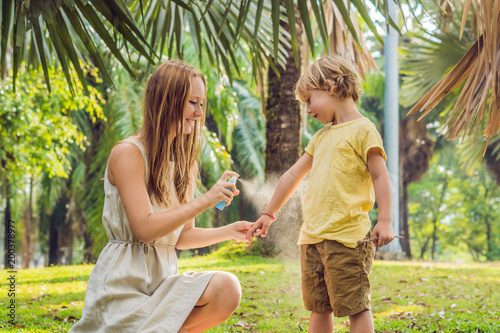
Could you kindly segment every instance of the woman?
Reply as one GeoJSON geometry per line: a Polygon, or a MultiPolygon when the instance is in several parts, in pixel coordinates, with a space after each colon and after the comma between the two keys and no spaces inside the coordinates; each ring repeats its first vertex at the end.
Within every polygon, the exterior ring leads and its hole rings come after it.
{"type": "Polygon", "coordinates": [[[194,199],[197,171],[196,158],[201,147],[201,129],[203,125],[206,94],[206,82],[204,76],[190,65],[180,62],[170,61],[161,65],[150,77],[145,96],[143,125],[137,135],[128,138],[117,144],[111,152],[104,178],[105,198],[103,221],[109,240],[102,252],[89,279],[82,318],[69,332],[202,332],[225,321],[238,306],[241,298],[241,289],[238,279],[232,274],[225,272],[188,272],[178,275],[176,249],[186,249],[202,247],[231,239],[243,240],[252,223],[241,221],[219,228],[211,229],[195,228],[194,217],[223,200],[230,204],[234,195],[239,193],[234,184],[224,181],[231,176],[239,176],[234,172],[226,171],[215,185],[205,194],[194,199]]]}

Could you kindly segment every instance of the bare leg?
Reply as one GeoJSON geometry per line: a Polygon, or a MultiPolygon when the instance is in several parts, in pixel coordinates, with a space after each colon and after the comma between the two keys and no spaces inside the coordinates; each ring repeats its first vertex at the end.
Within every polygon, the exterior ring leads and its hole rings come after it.
{"type": "Polygon", "coordinates": [[[182,333],[192,333],[203,332],[218,325],[228,319],[237,308],[240,302],[242,293],[240,284],[236,276],[230,273],[224,272],[219,272],[214,275],[204,291],[195,307],[187,318],[179,332],[182,333]]]}
{"type": "Polygon", "coordinates": [[[351,316],[349,316],[350,322],[350,333],[367,333],[374,332],[374,328],[373,319],[372,315],[371,310],[365,310],[361,312],[351,316]]]}
{"type": "Polygon", "coordinates": [[[333,320],[332,311],[318,312],[311,312],[309,329],[309,333],[332,333],[334,325],[333,320]]]}

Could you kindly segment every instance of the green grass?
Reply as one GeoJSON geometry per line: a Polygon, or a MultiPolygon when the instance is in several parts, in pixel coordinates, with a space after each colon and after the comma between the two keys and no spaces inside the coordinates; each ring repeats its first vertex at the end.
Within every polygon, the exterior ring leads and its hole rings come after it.
{"type": "MultiPolygon", "coordinates": [[[[377,332],[500,332],[500,264],[441,264],[375,261],[371,277],[372,287],[372,308],[377,332]]],[[[252,257],[243,257],[229,259],[214,255],[179,260],[180,271],[191,270],[225,270],[237,275],[242,284],[243,296],[240,307],[228,321],[209,332],[307,332],[309,314],[303,307],[301,295],[299,263],[294,261],[252,257]]],[[[8,296],[7,271],[3,271],[0,285],[2,314],[0,321],[0,332],[66,332],[81,314],[87,281],[93,265],[20,270],[16,272],[16,312],[18,327],[14,327],[8,323],[6,307],[11,300],[8,296]]],[[[347,318],[335,319],[335,332],[348,332],[347,318]]]]}

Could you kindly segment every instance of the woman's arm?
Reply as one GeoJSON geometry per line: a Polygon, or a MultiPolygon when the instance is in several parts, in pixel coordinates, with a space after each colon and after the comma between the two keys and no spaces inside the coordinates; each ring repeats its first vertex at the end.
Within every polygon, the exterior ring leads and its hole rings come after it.
{"type": "Polygon", "coordinates": [[[142,154],[138,147],[132,144],[123,143],[116,145],[110,156],[108,167],[108,180],[117,187],[126,215],[133,233],[144,243],[149,243],[174,231],[187,222],[193,219],[202,212],[221,201],[231,202],[234,195],[238,193],[234,184],[224,181],[229,177],[238,174],[227,170],[219,180],[207,193],[176,208],[161,212],[154,213],[144,180],[145,176],[145,168],[142,154]]]}
{"type": "MultiPolygon", "coordinates": [[[[283,174],[279,181],[276,189],[265,211],[268,214],[273,215],[280,210],[292,195],[301,181],[311,170],[313,158],[310,154],[304,153],[302,157],[289,169],[283,174]]],[[[267,230],[270,226],[272,221],[270,216],[266,215],[262,215],[252,226],[247,233],[246,237],[248,241],[251,241],[256,234],[260,233],[264,237],[266,236],[267,230]]]]}
{"type": "Polygon", "coordinates": [[[245,241],[246,232],[247,232],[253,223],[245,221],[240,221],[218,228],[196,228],[194,225],[194,220],[187,222],[177,242],[176,247],[180,250],[204,247],[224,241],[233,239],[241,241],[245,241]]]}

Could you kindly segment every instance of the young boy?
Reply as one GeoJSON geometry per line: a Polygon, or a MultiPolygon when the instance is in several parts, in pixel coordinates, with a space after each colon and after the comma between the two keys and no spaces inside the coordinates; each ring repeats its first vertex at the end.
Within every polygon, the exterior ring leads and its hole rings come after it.
{"type": "Polygon", "coordinates": [[[370,272],[374,255],[374,247],[389,244],[394,238],[391,211],[391,183],[385,163],[386,158],[382,140],[374,125],[357,110],[356,105],[361,93],[359,77],[351,64],[339,56],[326,56],[307,68],[295,87],[295,94],[302,102],[307,103],[307,113],[326,125],[313,136],[302,157],[281,177],[271,200],[263,214],[248,231],[247,239],[252,240],[255,235],[265,236],[274,216],[290,197],[304,177],[310,172],[303,208],[303,222],[298,241],[301,248],[302,286],[304,303],[307,310],[311,311],[309,333],[333,332],[332,310],[336,317],[350,316],[350,332],[374,332],[373,320],[370,308],[370,286],[368,276],[370,272]],[[374,206],[375,194],[379,209],[379,217],[372,236],[368,211],[374,206]],[[357,241],[374,237],[379,239],[358,245],[357,241]]]}

